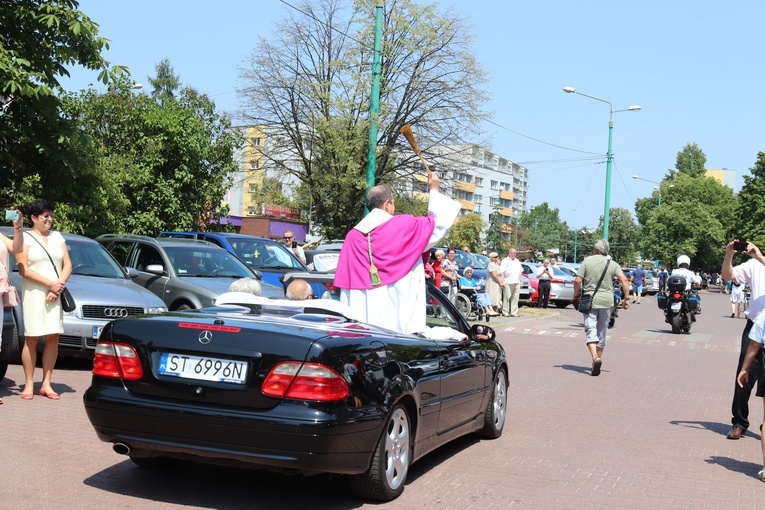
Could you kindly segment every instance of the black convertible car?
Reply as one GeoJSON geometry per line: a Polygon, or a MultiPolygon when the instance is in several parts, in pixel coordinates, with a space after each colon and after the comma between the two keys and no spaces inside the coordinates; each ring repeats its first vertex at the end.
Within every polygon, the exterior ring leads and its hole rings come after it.
{"type": "Polygon", "coordinates": [[[365,499],[392,500],[402,493],[410,464],[446,442],[472,432],[491,439],[501,436],[506,416],[508,369],[503,348],[494,340],[495,331],[485,325],[470,326],[441,292],[429,285],[428,326],[434,327],[432,337],[457,330],[467,336],[462,340],[434,340],[420,336],[399,334],[345,318],[334,300],[276,301],[242,294],[212,308],[117,320],[106,325],[96,347],[92,384],[84,396],[85,410],[100,439],[113,444],[113,449],[145,467],[164,465],[173,459],[262,468],[291,473],[337,473],[347,475],[353,491],[365,499]]]}

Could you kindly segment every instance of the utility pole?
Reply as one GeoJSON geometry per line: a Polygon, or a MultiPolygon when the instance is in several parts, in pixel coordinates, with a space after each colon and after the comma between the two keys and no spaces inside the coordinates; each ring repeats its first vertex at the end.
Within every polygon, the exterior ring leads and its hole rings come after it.
{"type": "MultiPolygon", "coordinates": [[[[378,132],[379,104],[380,95],[381,63],[382,29],[384,0],[377,0],[376,7],[376,15],[374,48],[372,72],[372,83],[370,109],[369,119],[370,123],[368,147],[368,162],[366,175],[367,187],[369,189],[375,185],[376,163],[376,151],[378,132]]],[[[365,203],[365,215],[370,211],[365,203]]]]}

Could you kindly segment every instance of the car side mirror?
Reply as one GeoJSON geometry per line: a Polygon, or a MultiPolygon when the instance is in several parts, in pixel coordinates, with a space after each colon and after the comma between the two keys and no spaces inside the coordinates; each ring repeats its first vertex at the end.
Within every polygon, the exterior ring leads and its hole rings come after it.
{"type": "Polygon", "coordinates": [[[159,275],[163,275],[164,273],[164,268],[162,264],[150,264],[146,266],[145,271],[146,272],[159,275]]]}
{"type": "Polygon", "coordinates": [[[133,279],[137,278],[140,274],[135,268],[131,267],[124,267],[123,270],[127,277],[131,279],[133,279]]]}
{"type": "Polygon", "coordinates": [[[481,324],[474,324],[471,328],[471,337],[474,341],[481,342],[487,342],[494,341],[496,337],[496,333],[494,329],[488,326],[481,324]]]}

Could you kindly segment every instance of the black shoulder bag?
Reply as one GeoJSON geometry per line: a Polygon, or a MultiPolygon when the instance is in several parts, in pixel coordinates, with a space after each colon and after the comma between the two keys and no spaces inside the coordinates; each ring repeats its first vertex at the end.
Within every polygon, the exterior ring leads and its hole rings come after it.
{"type": "MultiPolygon", "coordinates": [[[[65,287],[64,290],[60,296],[61,301],[61,305],[64,311],[69,312],[76,310],[76,304],[68,288],[65,287]]],[[[35,236],[30,234],[30,237],[38,243],[45,252],[49,259],[53,267],[57,277],[59,277],[59,274],[52,258],[47,250],[40,241],[35,238],[35,236]]]]}
{"type": "Polygon", "coordinates": [[[593,294],[585,294],[581,295],[579,301],[577,309],[583,313],[588,313],[592,308],[592,301],[594,296],[597,292],[600,286],[611,263],[611,260],[607,260],[604,270],[594,290],[593,294]]]}

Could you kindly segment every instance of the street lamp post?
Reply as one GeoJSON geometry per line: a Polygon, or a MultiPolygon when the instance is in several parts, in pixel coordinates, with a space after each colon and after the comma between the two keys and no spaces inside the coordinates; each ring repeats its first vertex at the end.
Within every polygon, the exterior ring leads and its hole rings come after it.
{"type": "MultiPolygon", "coordinates": [[[[653,188],[658,191],[658,206],[661,206],[662,199],[661,188],[661,183],[659,182],[643,178],[638,175],[633,175],[632,178],[637,180],[641,180],[652,183],[657,185],[658,186],[653,188]]],[[[673,188],[674,184],[670,184],[666,187],[673,188]]]]}
{"type": "Polygon", "coordinates": [[[612,144],[613,122],[612,117],[614,113],[626,111],[638,111],[642,108],[637,105],[632,105],[625,109],[614,110],[611,102],[603,99],[578,92],[575,88],[567,86],[563,88],[564,92],[569,93],[573,93],[602,102],[607,103],[610,109],[608,147],[607,152],[605,193],[603,239],[608,240],[610,216],[610,201],[611,179],[612,161],[613,157],[612,144]]]}

